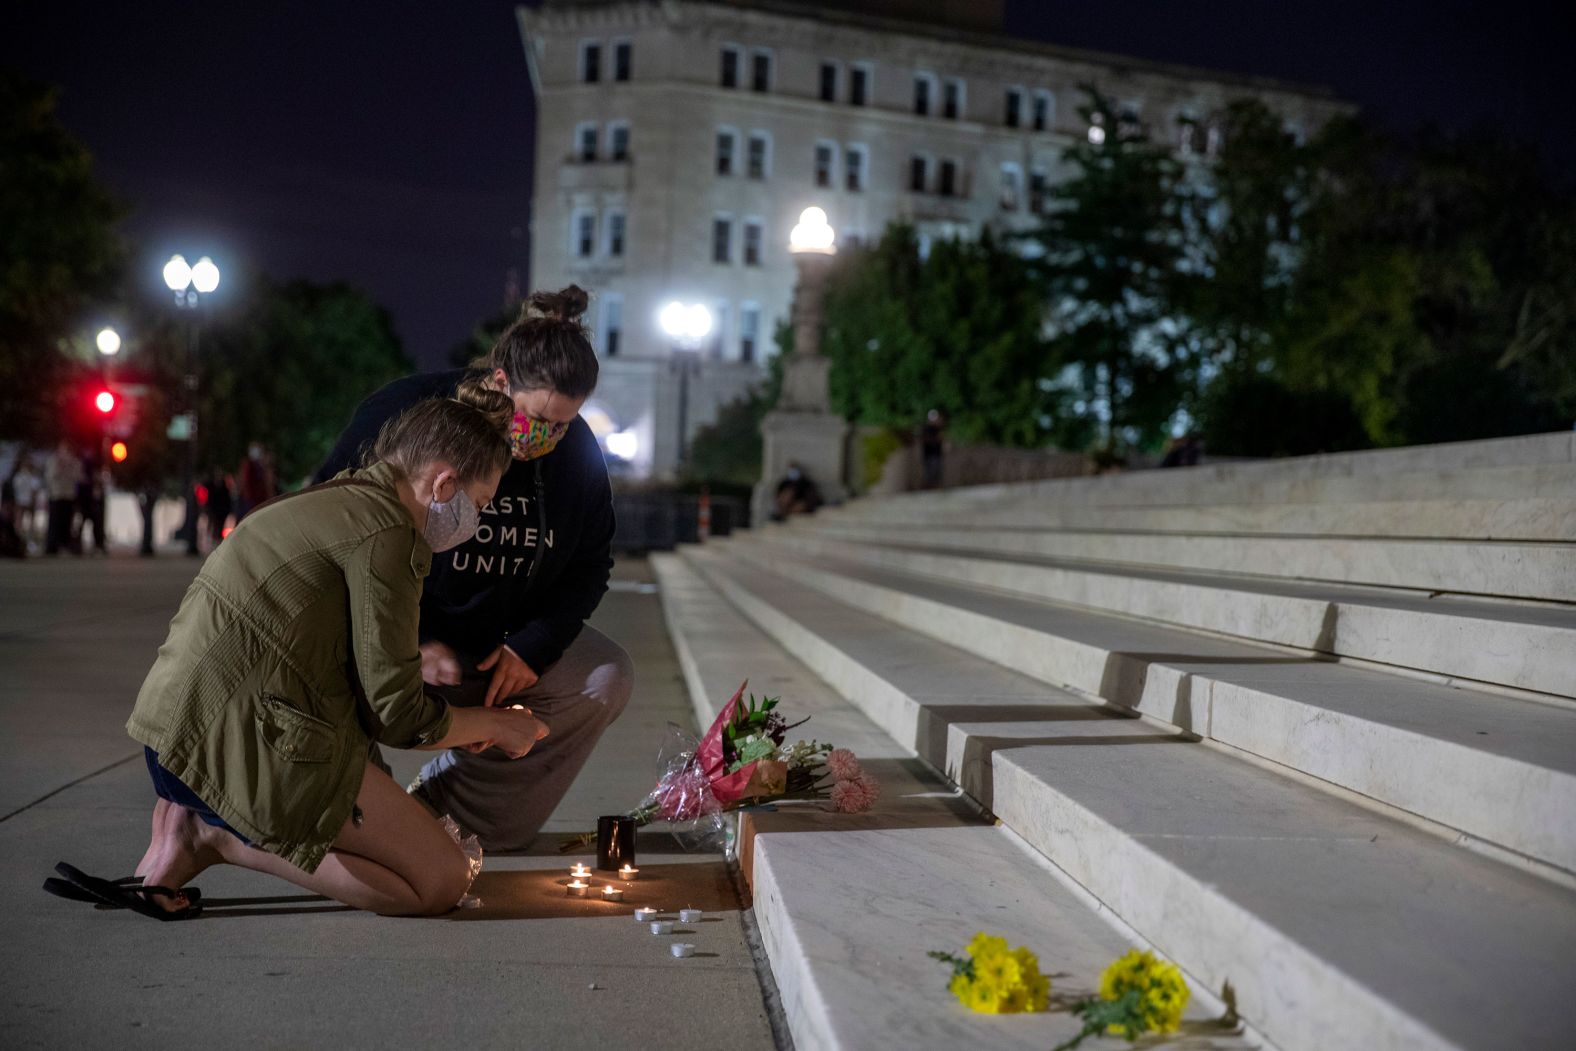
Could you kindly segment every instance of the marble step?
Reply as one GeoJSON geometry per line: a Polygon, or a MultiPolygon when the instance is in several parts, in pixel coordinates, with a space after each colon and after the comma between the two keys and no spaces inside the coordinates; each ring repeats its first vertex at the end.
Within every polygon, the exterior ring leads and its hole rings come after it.
{"type": "Polygon", "coordinates": [[[812,534],[850,541],[981,555],[990,558],[1027,558],[1058,563],[1089,563],[1238,574],[1545,601],[1576,602],[1576,543],[1526,543],[1466,541],[1176,535],[1114,531],[1051,531],[1036,529],[956,528],[943,525],[899,526],[890,523],[846,524],[830,519],[808,527],[812,534]]]}
{"type": "Polygon", "coordinates": [[[1016,833],[1210,989],[1231,981],[1247,1020],[1286,1050],[1565,1047],[1569,1021],[1565,995],[1576,979],[1576,893],[1356,802],[1097,703],[825,598],[803,583],[803,567],[715,550],[684,552],[701,573],[769,634],[885,729],[979,799],[1016,833]]]}
{"type": "MultiPolygon", "coordinates": [[[[797,585],[811,624],[851,607],[878,617],[894,634],[908,629],[1056,687],[1074,690],[1325,781],[1564,872],[1576,874],[1576,709],[1389,674],[1361,666],[1314,660],[1305,655],[841,563],[762,557],[754,545],[736,542],[687,556],[736,560],[776,570],[797,585]],[[820,593],[818,604],[804,597],[804,588],[820,593]]],[[[754,590],[742,588],[735,574],[712,583],[759,619],[770,614],[756,605],[766,589],[780,586],[775,578],[757,578],[754,590]]],[[[906,743],[912,710],[900,709],[877,721],[906,743]]]]}
{"type": "Polygon", "coordinates": [[[1576,541],[1576,499],[1534,498],[1492,500],[1382,500],[1334,505],[1314,504],[1228,504],[1133,507],[1089,505],[1068,502],[1007,500],[958,510],[922,509],[897,500],[870,498],[842,508],[827,509],[810,520],[800,520],[794,524],[880,524],[900,527],[1030,529],[1049,531],[1113,531],[1155,535],[1380,538],[1436,540],[1576,541]]]}
{"type": "Polygon", "coordinates": [[[1453,680],[1465,680],[1570,698],[1576,686],[1576,609],[1567,606],[1518,603],[1355,586],[1116,566],[1063,565],[1026,558],[993,558],[845,542],[804,528],[755,529],[750,541],[817,560],[827,559],[974,586],[1246,639],[1423,672],[1453,680]]]}
{"type": "MultiPolygon", "coordinates": [[[[1152,948],[1012,832],[986,820],[946,782],[765,635],[675,556],[653,556],[664,608],[699,720],[708,723],[745,674],[759,688],[780,696],[795,717],[814,716],[806,731],[854,750],[884,785],[880,804],[866,815],[831,815],[812,803],[741,815],[739,859],[751,890],[755,915],[794,1044],[801,1051],[902,1047],[919,1051],[977,1048],[989,1051],[1042,1051],[1072,1036],[1079,1026],[1068,1012],[1002,1017],[975,1015],[961,1008],[945,990],[946,968],[925,956],[932,949],[955,951],[982,929],[1033,948],[1063,1002],[1095,992],[1102,967],[1135,945],[1152,948]]],[[[1210,1022],[1223,1008],[1195,976],[1188,976],[1195,992],[1177,1047],[1246,1051],[1266,1042],[1228,1034],[1210,1022]]]]}

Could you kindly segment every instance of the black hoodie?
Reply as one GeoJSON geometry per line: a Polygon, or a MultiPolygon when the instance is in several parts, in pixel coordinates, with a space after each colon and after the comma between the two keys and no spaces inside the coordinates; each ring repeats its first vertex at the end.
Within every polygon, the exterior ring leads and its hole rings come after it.
{"type": "MultiPolygon", "coordinates": [[[[513,460],[501,479],[494,500],[482,510],[477,536],[449,551],[435,553],[423,593],[420,627],[422,641],[438,640],[477,661],[504,643],[539,674],[562,655],[605,594],[612,566],[611,549],[614,521],[607,469],[596,439],[583,419],[577,417],[554,451],[531,461],[513,460]],[[540,548],[544,510],[547,542],[540,548]]],[[[365,399],[313,480],[320,482],[361,463],[385,422],[428,397],[453,396],[466,370],[413,375],[392,382],[365,399]]]]}

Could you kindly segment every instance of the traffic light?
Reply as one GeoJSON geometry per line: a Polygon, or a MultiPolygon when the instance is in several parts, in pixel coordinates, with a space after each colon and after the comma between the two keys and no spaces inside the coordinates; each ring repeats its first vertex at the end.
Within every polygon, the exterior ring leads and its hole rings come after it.
{"type": "Polygon", "coordinates": [[[106,416],[114,412],[117,400],[114,393],[107,389],[100,389],[95,396],[93,403],[97,410],[102,414],[106,416]]]}
{"type": "Polygon", "coordinates": [[[110,448],[110,453],[111,457],[115,463],[121,463],[125,462],[129,455],[129,450],[127,444],[123,441],[115,441],[110,448]]]}

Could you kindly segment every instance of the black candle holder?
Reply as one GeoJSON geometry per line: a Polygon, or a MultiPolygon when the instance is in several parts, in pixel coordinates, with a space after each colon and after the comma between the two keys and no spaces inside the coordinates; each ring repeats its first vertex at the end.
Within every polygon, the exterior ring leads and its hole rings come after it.
{"type": "Polygon", "coordinates": [[[635,840],[635,823],[633,818],[622,814],[598,817],[597,836],[597,870],[616,871],[623,865],[636,865],[635,840]]]}

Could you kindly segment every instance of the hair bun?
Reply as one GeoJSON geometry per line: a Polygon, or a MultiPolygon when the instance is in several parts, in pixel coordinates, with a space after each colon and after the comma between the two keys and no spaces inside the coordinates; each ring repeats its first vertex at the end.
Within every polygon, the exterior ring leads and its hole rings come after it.
{"type": "Polygon", "coordinates": [[[557,292],[536,291],[531,294],[522,313],[523,318],[540,317],[563,321],[574,321],[584,314],[589,304],[589,294],[577,285],[571,285],[557,292]]]}
{"type": "Polygon", "coordinates": [[[513,420],[515,405],[510,397],[485,385],[482,378],[475,377],[464,380],[456,391],[455,400],[481,413],[501,432],[507,432],[513,420]]]}

